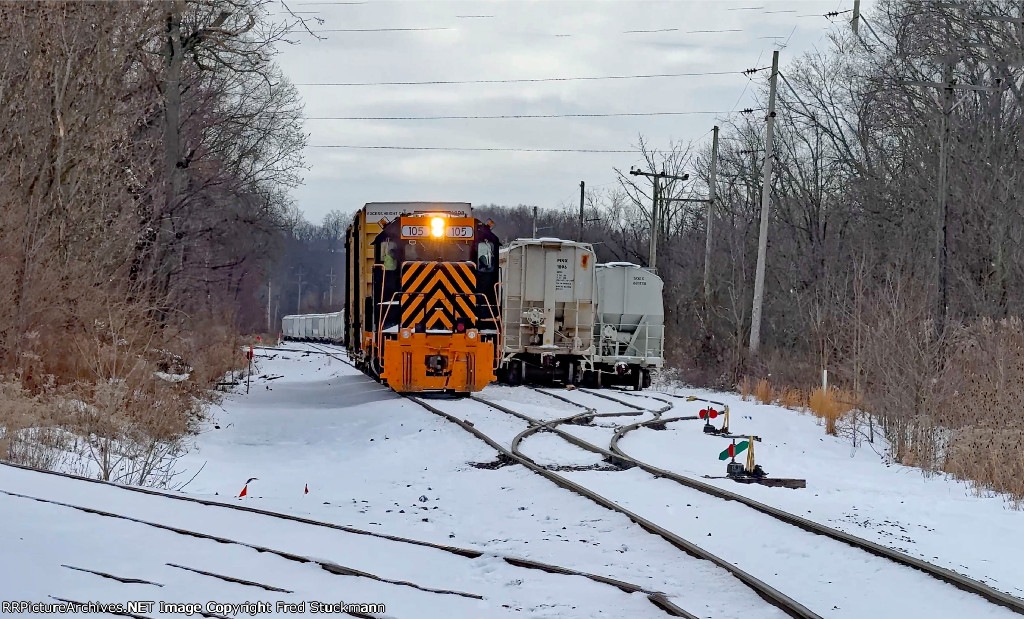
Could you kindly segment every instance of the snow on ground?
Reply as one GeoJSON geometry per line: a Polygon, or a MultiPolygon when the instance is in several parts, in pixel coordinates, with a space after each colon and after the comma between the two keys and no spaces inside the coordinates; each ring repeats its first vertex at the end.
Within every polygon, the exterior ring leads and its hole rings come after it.
{"type": "Polygon", "coordinates": [[[197,439],[194,451],[180,461],[186,494],[295,514],[384,533],[479,549],[488,554],[476,560],[410,551],[409,545],[368,545],[366,539],[220,512],[219,508],[171,504],[168,499],[106,494],[120,491],[78,481],[53,482],[53,476],[0,467],[0,489],[93,507],[331,561],[388,578],[483,595],[482,602],[385,585],[364,586],[364,579],[351,578],[352,585],[335,576],[300,587],[304,567],[239,548],[162,532],[153,528],[0,494],[0,517],[18,536],[17,560],[0,562],[0,598],[85,597],[115,601],[141,588],[149,600],[186,601],[202,598],[230,601],[225,591],[239,591],[250,599],[276,599],[277,594],[202,577],[163,564],[175,563],[294,590],[294,598],[384,602],[391,617],[661,617],[665,614],[642,596],[580,578],[512,568],[493,555],[524,557],[620,579],[668,594],[674,603],[707,617],[777,617],[781,615],[724,571],[690,557],[619,516],[559,488],[520,466],[478,468],[472,464],[495,462],[496,452],[458,427],[401,398],[342,363],[324,355],[277,352],[258,360],[259,374],[283,378],[253,381],[251,394],[229,394],[197,439]],[[127,585],[65,568],[62,563],[166,584],[164,588],[127,585]],[[45,558],[23,573],[18,567],[35,556],[45,558]],[[234,498],[252,476],[245,499],[234,498]],[[197,577],[206,585],[192,588],[190,581],[197,577]],[[113,589],[89,588],[98,582],[113,589]]]}
{"type": "MultiPolygon", "coordinates": [[[[730,406],[730,429],[733,433],[758,435],[763,441],[754,443],[756,459],[772,477],[795,477],[807,479],[807,489],[795,490],[740,484],[727,480],[702,480],[962,573],[1014,595],[1024,597],[1024,565],[1017,559],[1024,550],[1024,511],[1016,510],[1001,496],[979,496],[966,484],[942,475],[924,476],[919,469],[893,464],[886,456],[886,443],[876,434],[875,444],[860,440],[855,448],[849,439],[827,436],[816,417],[779,407],[744,401],[737,395],[682,388],[677,393],[719,400],[730,406]]],[[[718,460],[718,453],[732,441],[702,434],[703,421],[686,421],[669,424],[666,430],[641,429],[628,434],[618,445],[628,454],[653,464],[689,476],[724,475],[725,463],[718,460]]],[[[694,414],[708,404],[677,399],[669,416],[694,414]]]]}
{"type": "MultiPolygon", "coordinates": [[[[673,602],[701,617],[777,617],[782,615],[721,569],[694,559],[622,517],[558,487],[518,465],[502,466],[493,450],[461,428],[430,413],[329,356],[307,352],[268,351],[257,359],[260,374],[282,378],[254,380],[251,392],[227,395],[179,465],[185,494],[294,514],[377,532],[482,550],[485,557],[468,559],[425,548],[131,492],[0,466],[0,490],[88,506],[329,561],[398,581],[480,594],[480,601],[332,573],[239,546],[226,545],[0,493],[0,520],[14,543],[0,564],[0,599],[15,597],[121,600],[131,593],[169,601],[283,599],[385,602],[388,617],[660,617],[665,615],[641,596],[579,578],[513,568],[494,555],[525,557],[623,580],[668,594],[673,602]],[[291,589],[295,594],[273,593],[168,567],[169,562],[291,589]],[[126,584],[65,568],[62,564],[151,580],[165,585],[126,584]],[[246,498],[235,498],[248,478],[254,477],[246,498]]],[[[1023,579],[1017,564],[1024,513],[1009,511],[1001,500],[975,497],[962,485],[887,464],[873,452],[827,436],[811,417],[774,407],[756,406],[729,395],[712,394],[732,406],[732,429],[765,437],[756,445],[758,460],[773,476],[807,477],[807,490],[772,489],[720,480],[709,481],[806,516],[956,568],[1020,596],[1023,579]]],[[[562,472],[761,576],[826,617],[891,616],[1005,616],[1002,610],[914,571],[890,566],[749,512],[746,508],[702,495],[635,470],[562,472]]],[[[664,431],[636,430],[620,446],[636,457],[687,475],[722,474],[725,466],[716,457],[727,441],[702,435],[699,422],[681,422],[664,431]]],[[[546,421],[583,410],[530,389],[491,386],[481,395],[546,421]]],[[[434,402],[506,444],[527,425],[470,400],[434,402]]],[[[522,452],[546,464],[589,466],[598,458],[544,431],[524,440],[522,452]]],[[[651,418],[647,415],[598,418],[595,425],[562,428],[606,448],[614,426],[651,418]]],[[[575,391],[566,396],[603,412],[631,410],[613,402],[575,391]]],[[[667,416],[695,413],[702,405],[679,400],[667,416]]],[[[637,404],[657,409],[662,403],[636,398],[637,404]]]]}
{"type": "Polygon", "coordinates": [[[510,566],[492,556],[470,559],[430,548],[284,521],[247,513],[130,492],[125,490],[0,466],[0,507],[5,519],[5,566],[14,567],[0,582],[0,598],[51,601],[56,598],[78,601],[125,602],[132,599],[196,603],[253,601],[380,603],[386,606],[386,617],[449,617],[512,616],[527,608],[536,617],[571,616],[574,608],[596,616],[605,611],[640,616],[651,606],[645,598],[575,576],[559,576],[510,566]],[[406,581],[424,587],[484,596],[483,601],[452,594],[440,594],[355,576],[333,574],[313,564],[296,562],[244,546],[191,537],[138,522],[130,522],[12,495],[28,495],[96,510],[111,511],[137,519],[328,561],[395,581],[406,581]],[[148,582],[127,584],[71,568],[80,568],[148,582]],[[214,578],[184,569],[189,568],[250,581],[247,586],[214,578]],[[288,590],[269,592],[266,587],[288,590]]]}

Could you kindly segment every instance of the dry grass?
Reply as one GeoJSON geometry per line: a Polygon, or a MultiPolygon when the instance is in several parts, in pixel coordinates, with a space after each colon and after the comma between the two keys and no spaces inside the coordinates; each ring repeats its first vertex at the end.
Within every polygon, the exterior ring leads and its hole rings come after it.
{"type": "Polygon", "coordinates": [[[978,492],[993,491],[1009,494],[1019,507],[1024,501],[1024,461],[1019,446],[1024,427],[1004,427],[966,428],[953,432],[942,469],[958,479],[971,481],[978,492]]]}
{"type": "Polygon", "coordinates": [[[766,379],[760,379],[755,387],[754,394],[755,399],[762,404],[770,404],[776,401],[776,393],[770,382],[766,379]]]}
{"type": "Polygon", "coordinates": [[[850,393],[834,388],[818,388],[812,392],[809,398],[809,407],[812,413],[825,421],[826,433],[833,436],[837,434],[837,423],[839,419],[853,408],[854,400],[850,393]]]}
{"type": "MultiPolygon", "coordinates": [[[[795,388],[786,387],[777,389],[766,379],[759,379],[753,391],[754,399],[763,404],[775,404],[789,409],[801,411],[808,410],[825,421],[826,433],[833,435],[837,435],[837,422],[859,404],[859,399],[851,392],[833,387],[826,390],[819,388],[811,392],[795,388]]],[[[742,393],[750,388],[750,382],[745,380],[740,387],[744,400],[749,399],[750,393],[742,393]]]]}
{"type": "Polygon", "coordinates": [[[749,377],[744,376],[744,377],[739,386],[739,390],[743,401],[748,401],[750,397],[751,393],[751,383],[749,377]]]}
{"type": "Polygon", "coordinates": [[[805,392],[799,389],[791,388],[784,388],[779,391],[777,403],[786,408],[794,410],[805,410],[808,405],[808,398],[805,392]]]}
{"type": "Polygon", "coordinates": [[[204,326],[196,331],[159,324],[144,311],[124,305],[112,306],[95,320],[79,323],[79,329],[63,338],[27,337],[21,351],[21,363],[5,380],[0,376],[0,458],[46,470],[58,466],[120,483],[165,486],[173,479],[175,459],[183,452],[184,438],[197,427],[206,405],[214,396],[210,388],[228,372],[246,364],[239,338],[228,328],[204,326]]]}

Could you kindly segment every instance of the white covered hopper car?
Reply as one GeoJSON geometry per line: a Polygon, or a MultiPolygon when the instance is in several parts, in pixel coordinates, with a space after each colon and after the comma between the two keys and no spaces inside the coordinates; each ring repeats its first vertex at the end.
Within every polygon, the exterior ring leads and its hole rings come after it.
{"type": "Polygon", "coordinates": [[[651,370],[662,367],[664,360],[664,325],[663,282],[656,274],[635,264],[622,261],[598,265],[596,272],[597,282],[596,349],[593,361],[597,385],[629,385],[639,389],[650,386],[651,370]]]}
{"type": "Polygon", "coordinates": [[[500,251],[501,283],[501,305],[503,336],[501,368],[498,377],[512,384],[555,381],[570,383],[578,382],[593,369],[596,279],[596,256],[591,244],[551,238],[513,240],[500,251]]]}
{"type": "Polygon", "coordinates": [[[282,317],[282,338],[288,340],[313,341],[320,341],[338,343],[342,343],[344,335],[344,311],[323,314],[310,314],[290,315],[282,317]]]}

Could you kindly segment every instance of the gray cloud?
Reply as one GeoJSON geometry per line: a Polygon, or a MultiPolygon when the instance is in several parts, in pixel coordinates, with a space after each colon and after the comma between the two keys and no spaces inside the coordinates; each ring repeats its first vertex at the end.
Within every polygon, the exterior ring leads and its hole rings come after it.
{"type": "MultiPolygon", "coordinates": [[[[294,83],[497,79],[735,71],[770,64],[771,50],[788,40],[782,63],[825,43],[828,29],[834,27],[827,19],[795,17],[850,8],[838,0],[706,1],[610,1],[416,2],[372,0],[363,4],[307,2],[294,7],[325,19],[322,30],[393,28],[447,28],[443,30],[324,32],[322,42],[305,35],[301,44],[283,47],[279,63],[294,83]],[[740,32],[686,34],[691,31],[740,29],[740,32]],[[623,34],[628,30],[669,30],[664,32],[623,34]],[[764,9],[734,10],[763,5],[764,9]]],[[[400,151],[307,148],[306,184],[294,192],[299,207],[315,222],[332,209],[353,210],[368,201],[447,200],[554,207],[575,200],[579,179],[594,187],[614,181],[613,167],[626,168],[641,161],[631,154],[400,151]]],[[[757,83],[746,89],[747,77],[738,74],[645,79],[494,84],[452,84],[413,86],[299,86],[309,117],[540,114],[729,110],[754,105],[757,83]]],[[[717,121],[714,114],[692,116],[463,120],[306,120],[311,145],[366,145],[597,149],[630,150],[641,133],[655,148],[705,135],[717,121]]]]}

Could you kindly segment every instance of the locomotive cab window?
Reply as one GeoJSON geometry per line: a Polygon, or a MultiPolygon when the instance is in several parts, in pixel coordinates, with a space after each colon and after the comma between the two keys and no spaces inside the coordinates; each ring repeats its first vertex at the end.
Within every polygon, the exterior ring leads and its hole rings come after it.
{"type": "Polygon", "coordinates": [[[479,241],[477,248],[477,268],[479,272],[486,273],[494,272],[495,264],[495,247],[493,242],[488,240],[479,241]]]}
{"type": "Polygon", "coordinates": [[[383,263],[385,271],[392,271],[396,269],[398,265],[397,254],[397,247],[395,241],[389,239],[385,239],[379,243],[378,247],[379,255],[379,261],[383,263]]]}

